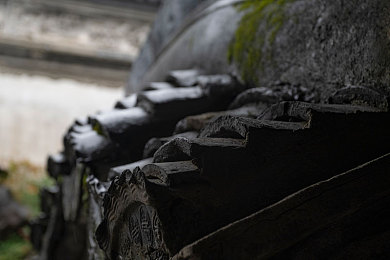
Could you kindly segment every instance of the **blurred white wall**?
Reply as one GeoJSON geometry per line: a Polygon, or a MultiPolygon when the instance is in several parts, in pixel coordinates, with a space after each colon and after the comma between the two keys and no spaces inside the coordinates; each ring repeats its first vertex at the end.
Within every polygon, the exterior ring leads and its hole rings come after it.
{"type": "Polygon", "coordinates": [[[123,94],[121,88],[112,88],[87,84],[65,79],[56,80],[40,76],[19,75],[6,73],[0,71],[0,162],[6,163],[10,160],[27,160],[38,166],[44,166],[46,161],[46,156],[50,153],[59,152],[62,148],[62,137],[64,133],[76,117],[82,117],[100,110],[112,108],[114,104],[123,94]]]}

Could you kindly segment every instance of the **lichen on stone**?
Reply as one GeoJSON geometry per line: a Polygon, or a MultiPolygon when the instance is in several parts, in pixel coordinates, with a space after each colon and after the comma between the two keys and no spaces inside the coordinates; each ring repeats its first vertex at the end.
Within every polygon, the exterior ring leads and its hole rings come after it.
{"type": "Polygon", "coordinates": [[[105,136],[105,134],[102,127],[99,123],[96,122],[93,126],[93,130],[98,134],[104,136],[105,136]]]}
{"type": "Polygon", "coordinates": [[[234,38],[229,47],[228,56],[229,62],[235,62],[237,65],[242,78],[246,83],[256,85],[258,78],[257,72],[264,69],[263,66],[263,61],[272,59],[272,46],[281,27],[286,19],[285,8],[285,4],[295,0],[250,0],[237,5],[238,10],[241,12],[246,12],[242,18],[236,30],[234,38]]]}

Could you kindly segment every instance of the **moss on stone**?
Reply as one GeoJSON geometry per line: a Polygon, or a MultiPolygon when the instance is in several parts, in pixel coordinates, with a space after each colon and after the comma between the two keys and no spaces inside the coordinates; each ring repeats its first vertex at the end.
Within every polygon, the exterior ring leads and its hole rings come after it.
{"type": "Polygon", "coordinates": [[[245,11],[246,13],[242,18],[237,29],[233,40],[229,47],[228,56],[229,62],[235,62],[237,65],[242,78],[246,83],[255,84],[258,82],[258,77],[257,72],[264,69],[263,66],[263,61],[266,59],[272,59],[272,46],[275,41],[276,37],[286,18],[285,11],[285,4],[295,0],[252,0],[240,4],[236,7],[241,11],[245,11]]]}
{"type": "Polygon", "coordinates": [[[104,132],[100,124],[96,122],[96,123],[93,124],[93,129],[97,134],[102,135],[104,136],[104,132]]]}

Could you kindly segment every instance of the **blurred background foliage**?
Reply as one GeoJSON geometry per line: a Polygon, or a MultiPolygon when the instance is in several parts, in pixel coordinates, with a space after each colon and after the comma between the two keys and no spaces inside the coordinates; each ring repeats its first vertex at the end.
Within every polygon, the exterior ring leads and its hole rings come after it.
{"type": "MultiPolygon", "coordinates": [[[[38,167],[26,161],[12,161],[0,171],[0,184],[7,186],[10,190],[15,200],[28,209],[30,219],[35,217],[40,213],[39,192],[42,187],[53,185],[53,180],[48,177],[42,167],[38,167]]],[[[33,249],[29,241],[29,236],[30,230],[28,225],[5,237],[0,240],[0,260],[30,259],[36,254],[33,249]]]]}

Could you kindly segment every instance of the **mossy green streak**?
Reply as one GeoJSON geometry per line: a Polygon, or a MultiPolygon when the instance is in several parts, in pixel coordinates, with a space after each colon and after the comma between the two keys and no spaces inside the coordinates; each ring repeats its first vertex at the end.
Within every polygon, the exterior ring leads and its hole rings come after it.
{"type": "Polygon", "coordinates": [[[96,122],[95,124],[94,122],[93,129],[97,134],[105,136],[104,135],[104,133],[102,127],[99,123],[96,122]]]}
{"type": "Polygon", "coordinates": [[[237,65],[242,78],[246,83],[254,85],[258,83],[258,71],[263,69],[263,63],[265,59],[272,59],[272,46],[275,40],[277,34],[284,22],[286,17],[285,12],[285,4],[294,0],[253,0],[251,1],[247,1],[238,5],[239,11],[245,11],[247,12],[242,18],[236,31],[234,39],[229,47],[228,58],[230,62],[235,62],[237,65]]]}

